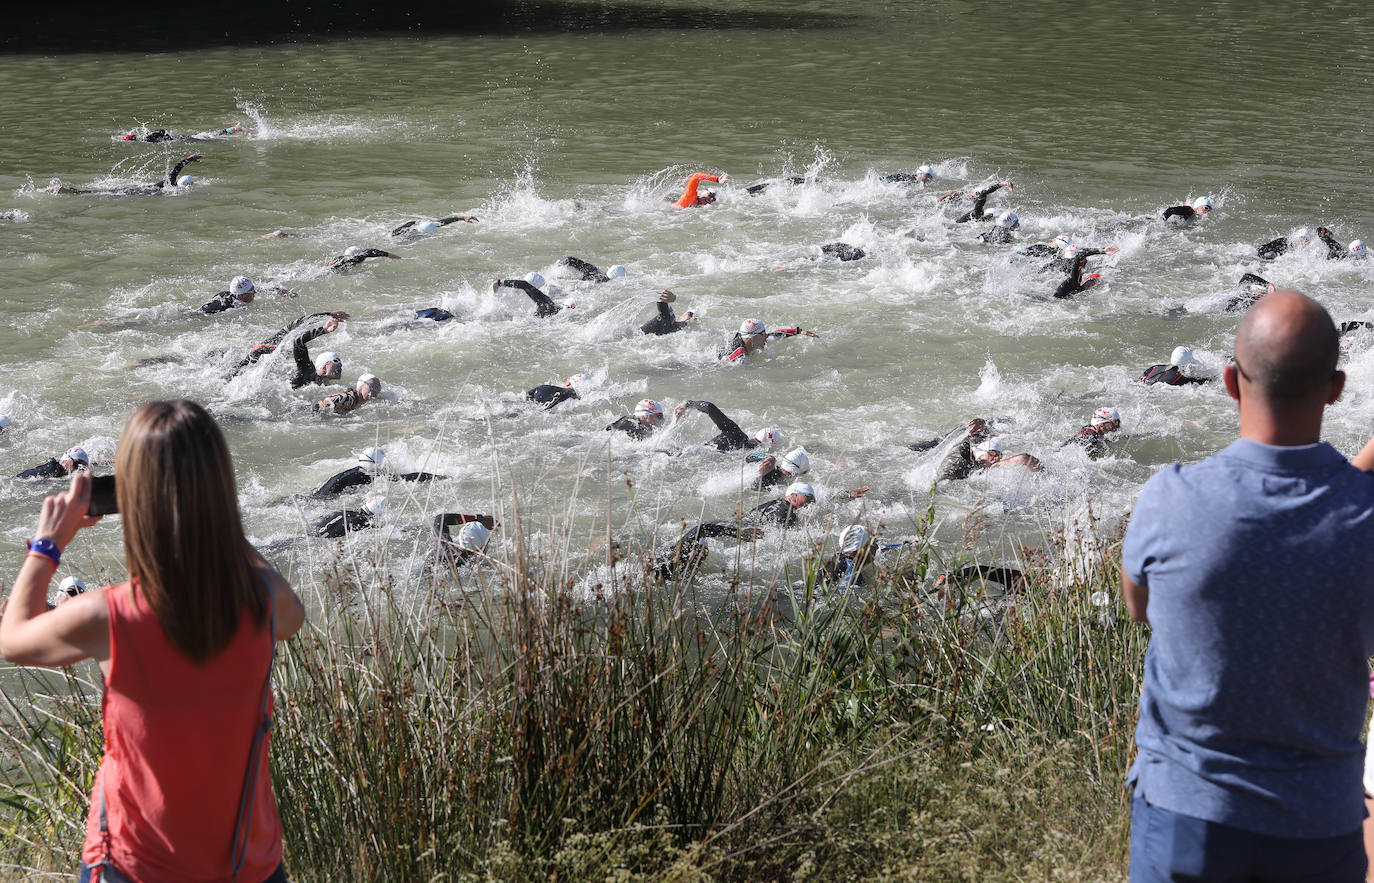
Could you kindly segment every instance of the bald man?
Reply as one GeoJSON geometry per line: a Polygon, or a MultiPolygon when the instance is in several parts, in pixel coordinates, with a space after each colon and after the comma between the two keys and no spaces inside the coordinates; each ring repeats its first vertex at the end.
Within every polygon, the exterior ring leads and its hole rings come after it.
{"type": "Polygon", "coordinates": [[[1338,333],[1325,308],[1299,292],[1278,290],[1261,298],[1240,323],[1235,342],[1235,364],[1224,369],[1225,387],[1238,406],[1241,438],[1195,465],[1167,467],[1147,482],[1137,501],[1123,545],[1121,583],[1131,617],[1151,626],[1136,738],[1139,753],[1128,779],[1133,791],[1130,873],[1132,881],[1191,879],[1364,881],[1366,864],[1360,828],[1365,809],[1360,780],[1364,753],[1360,740],[1369,690],[1367,659],[1374,654],[1374,571],[1368,564],[1374,536],[1374,476],[1360,470],[1320,438],[1324,408],[1339,398],[1346,378],[1337,368],[1338,333]]]}

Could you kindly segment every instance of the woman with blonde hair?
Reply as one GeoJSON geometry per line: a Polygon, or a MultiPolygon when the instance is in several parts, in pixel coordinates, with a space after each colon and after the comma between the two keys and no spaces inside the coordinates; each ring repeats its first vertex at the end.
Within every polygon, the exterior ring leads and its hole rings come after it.
{"type": "Polygon", "coordinates": [[[129,420],[118,443],[116,500],[122,520],[128,582],[81,594],[54,610],[46,609],[46,592],[64,550],[78,531],[100,520],[88,513],[92,481],[86,472],[74,474],[68,490],[43,500],[38,526],[0,622],[0,656],[17,665],[63,666],[94,657],[103,675],[104,755],[92,792],[80,881],[284,881],[282,838],[267,762],[271,706],[271,665],[276,640],[288,638],[304,624],[304,609],[293,589],[244,538],[229,450],[217,424],[199,404],[181,400],[143,404],[129,420]]]}

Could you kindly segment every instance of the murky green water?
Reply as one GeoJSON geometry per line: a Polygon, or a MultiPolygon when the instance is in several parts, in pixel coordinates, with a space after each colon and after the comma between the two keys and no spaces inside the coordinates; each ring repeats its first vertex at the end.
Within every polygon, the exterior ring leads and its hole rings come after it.
{"type": "MultiPolygon", "coordinates": [[[[1318,295],[1339,319],[1368,317],[1370,266],[1326,261],[1316,246],[1262,267],[1252,248],[1299,225],[1329,224],[1343,240],[1374,236],[1366,195],[1370,173],[1370,17],[1358,8],[1194,4],[802,4],[802,27],[734,28],[711,16],[562,31],[553,26],[493,35],[360,39],[237,49],[0,57],[3,205],[23,216],[1,223],[0,409],[16,422],[0,439],[0,473],[11,474],[78,443],[109,461],[123,416],[139,400],[183,394],[207,403],[223,418],[237,459],[250,533],[283,556],[326,557],[333,543],[297,539],[331,504],[278,502],[351,465],[358,448],[384,443],[395,465],[455,475],[438,485],[391,485],[389,527],[348,541],[404,568],[435,511],[510,511],[512,486],[538,539],[561,545],[550,525],[571,525],[577,555],[610,494],[623,503],[627,475],[637,491],[639,529],[674,534],[678,521],[727,516],[741,501],[738,458],[697,448],[713,431],[700,416],[642,445],[600,431],[639,399],[712,399],[749,431],[770,424],[812,453],[812,477],[822,492],[870,484],[867,503],[821,502],[806,531],[759,546],[763,567],[795,562],[809,541],[856,518],[885,522],[888,536],[910,535],[934,466],[903,447],[978,413],[1007,416],[1003,445],[1040,454],[1048,475],[997,474],[953,487],[939,505],[951,549],[967,510],[981,500],[1000,527],[983,541],[1003,555],[1007,535],[1031,539],[1085,511],[1119,516],[1154,469],[1175,458],[1197,460],[1234,437],[1234,410],[1220,388],[1146,389],[1131,380],[1182,342],[1214,367],[1224,363],[1237,317],[1221,310],[1244,271],[1318,295]],[[241,351],[304,312],[347,309],[354,319],[314,348],[340,351],[348,379],[367,369],[382,376],[389,397],[348,418],[317,418],[308,409],[320,390],[291,392],[281,360],[227,383],[220,350],[241,351]],[[1120,243],[1105,286],[1068,303],[1048,298],[1056,280],[974,238],[987,224],[952,225],[933,192],[1004,177],[1018,186],[989,205],[1021,214],[1023,243],[1070,233],[1090,244],[1120,243]],[[580,309],[538,321],[522,295],[487,293],[492,278],[542,271],[566,254],[629,267],[629,276],[600,286],[557,280],[580,309]],[[741,318],[818,329],[819,340],[784,342],[756,365],[722,367],[714,354],[741,318]],[[107,186],[154,180],[190,148],[203,152],[195,186],[146,198],[42,194],[50,180],[107,186]],[[1095,462],[1059,445],[1103,403],[1120,408],[1126,427],[1111,459],[1095,462]],[[212,318],[191,312],[238,273],[300,291],[212,318]],[[114,136],[141,123],[190,133],[246,120],[253,134],[189,147],[121,143],[114,136]],[[520,401],[522,390],[581,370],[600,382],[584,400],[544,414],[520,401]],[[667,339],[637,333],[663,286],[701,316],[700,328],[667,339]],[[663,201],[696,168],[730,172],[718,206],[679,213],[663,201]],[[1205,193],[1219,206],[1207,224],[1180,231],[1150,220],[1162,206],[1205,193]],[[457,211],[481,216],[417,242],[395,242],[387,232],[402,220],[457,211]],[[405,257],[340,277],[320,268],[352,244],[390,248],[405,257]],[[876,175],[929,162],[940,175],[931,192],[882,183],[876,175]],[[813,246],[841,239],[864,246],[870,257],[846,265],[810,262],[813,246]],[[749,197],[742,186],[784,174],[814,174],[817,182],[749,197]],[[444,304],[462,320],[437,327],[404,324],[413,309],[444,304]],[[184,362],[126,370],[130,358],[176,353],[184,362]],[[262,241],[257,236],[281,227],[299,236],[262,241]]],[[[1374,423],[1374,360],[1360,340],[1350,350],[1348,395],[1328,419],[1328,437],[1353,453],[1374,423]]],[[[29,536],[43,486],[0,481],[0,530],[16,544],[29,536]]],[[[118,559],[118,526],[101,526],[70,559],[83,576],[118,559]]]]}

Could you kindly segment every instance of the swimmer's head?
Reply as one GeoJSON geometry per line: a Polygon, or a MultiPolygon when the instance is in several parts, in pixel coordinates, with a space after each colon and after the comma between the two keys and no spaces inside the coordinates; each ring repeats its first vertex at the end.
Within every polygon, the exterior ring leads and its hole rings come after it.
{"type": "Polygon", "coordinates": [[[1368,249],[1363,241],[1358,239],[1351,242],[1348,247],[1349,254],[1353,258],[1362,259],[1368,256],[1368,249]]]}
{"type": "Polygon", "coordinates": [[[766,327],[762,321],[755,319],[747,319],[741,323],[739,330],[740,335],[747,337],[751,337],[764,334],[766,331],[766,327]]]}
{"type": "Polygon", "coordinates": [[[707,188],[703,188],[698,191],[697,204],[701,205],[711,204],[715,202],[717,198],[716,191],[707,188]]]}
{"type": "Polygon", "coordinates": [[[574,299],[570,299],[563,302],[562,307],[569,310],[574,310],[580,308],[580,301],[574,299]]]}
{"type": "Polygon", "coordinates": [[[65,452],[59,460],[60,464],[70,472],[74,471],[78,468],[89,468],[90,461],[87,452],[82,448],[77,446],[69,449],[65,452]]]}
{"type": "Polygon", "coordinates": [[[256,293],[254,283],[249,277],[243,276],[236,276],[231,282],[230,291],[233,296],[242,302],[247,303],[252,301],[256,293]]]}
{"type": "Polygon", "coordinates": [[[928,164],[926,164],[919,167],[916,174],[917,180],[921,182],[932,181],[935,177],[935,173],[933,167],[928,164]]]}
{"type": "Polygon", "coordinates": [[[190,175],[180,176],[177,182],[177,186],[188,186],[196,184],[196,178],[190,175]]]}
{"type": "Polygon", "coordinates": [[[437,223],[431,220],[418,222],[411,228],[414,232],[422,234],[431,234],[437,231],[439,228],[437,223]]]}
{"type": "Polygon", "coordinates": [[[1307,227],[1302,227],[1295,231],[1290,238],[1291,244],[1298,245],[1305,244],[1311,241],[1313,237],[1313,231],[1307,227]]]}
{"type": "Polygon", "coordinates": [[[1080,251],[1080,247],[1071,241],[1062,247],[1062,255],[1064,259],[1071,260],[1075,258],[1080,251]]]}
{"type": "Polygon", "coordinates": [[[129,132],[121,135],[121,140],[126,141],[131,141],[135,140],[136,136],[134,132],[129,132]]]}
{"type": "Polygon", "coordinates": [[[794,478],[809,472],[809,456],[803,448],[797,448],[779,458],[776,465],[784,473],[794,478]]]}
{"type": "Polygon", "coordinates": [[[385,513],[387,506],[387,501],[385,496],[375,496],[368,499],[363,505],[362,510],[366,513],[375,517],[380,517],[385,513]]]}
{"type": "Polygon", "coordinates": [[[610,278],[618,278],[627,275],[627,269],[622,265],[612,265],[607,271],[607,276],[610,278]]]}
{"type": "Polygon", "coordinates": [[[59,585],[56,598],[54,604],[59,605],[87,591],[87,589],[83,581],[77,577],[70,576],[63,579],[59,585]]]}
{"type": "Polygon", "coordinates": [[[563,385],[566,388],[576,389],[581,386],[591,383],[592,379],[590,375],[585,373],[580,372],[569,376],[563,385]]]}
{"type": "Polygon", "coordinates": [[[1201,214],[1210,212],[1213,208],[1213,204],[1210,198],[1204,196],[1197,199],[1191,204],[1191,208],[1196,212],[1201,214]]]}
{"type": "Polygon", "coordinates": [[[3,431],[11,426],[11,418],[7,415],[0,414],[0,431],[3,431]]]}
{"type": "Polygon", "coordinates": [[[315,360],[315,366],[318,377],[326,379],[336,379],[342,376],[342,362],[341,357],[337,352],[328,351],[319,355],[315,360]]]}
{"type": "Polygon", "coordinates": [[[490,539],[490,531],[480,522],[472,521],[462,525],[458,532],[455,543],[460,549],[470,552],[479,552],[484,549],[490,539]]]}
{"type": "Polygon", "coordinates": [[[1120,413],[1113,407],[1099,407],[1094,411],[1091,422],[1091,426],[1103,432],[1117,431],[1120,427],[1120,413]]]}
{"type": "Polygon", "coordinates": [[[663,421],[663,409],[661,404],[653,400],[645,399],[638,402],[634,410],[635,417],[644,423],[651,425],[657,425],[663,421]]]}
{"type": "Polygon", "coordinates": [[[839,542],[841,553],[848,556],[856,555],[868,544],[870,537],[869,531],[862,525],[854,524],[849,526],[841,533],[839,542]]]}
{"type": "Polygon", "coordinates": [[[351,258],[360,256],[363,252],[362,248],[358,246],[349,246],[343,253],[343,258],[351,258]]]}
{"type": "Polygon", "coordinates": [[[809,483],[802,481],[794,481],[786,488],[785,497],[794,509],[800,509],[815,501],[815,493],[813,488],[809,483]]]}
{"type": "Polygon", "coordinates": [[[770,451],[775,449],[783,444],[782,436],[776,429],[770,428],[765,428],[760,430],[753,436],[753,440],[758,443],[756,447],[766,451],[770,451]]]}
{"type": "Polygon", "coordinates": [[[1008,229],[1016,229],[1019,225],[1019,216],[1013,211],[1007,211],[1000,215],[997,220],[997,226],[1008,229]]]}
{"type": "Polygon", "coordinates": [[[381,393],[382,387],[380,379],[374,374],[368,373],[363,373],[358,379],[355,385],[355,389],[357,393],[362,400],[367,400],[376,397],[381,393]]]}
{"type": "Polygon", "coordinates": [[[1002,449],[998,440],[994,438],[988,438],[974,446],[971,452],[975,460],[986,465],[990,465],[1001,459],[1002,449]]]}
{"type": "Polygon", "coordinates": [[[1070,246],[1075,244],[1073,237],[1067,234],[1060,234],[1053,239],[1050,244],[1053,248],[1062,251],[1070,246]]]}
{"type": "Polygon", "coordinates": [[[546,284],[545,276],[544,278],[539,272],[530,272],[525,278],[528,283],[539,289],[544,289],[546,284]]]}
{"type": "Polygon", "coordinates": [[[1170,357],[1170,365],[1182,368],[1191,365],[1199,364],[1193,354],[1189,347],[1180,345],[1173,350],[1170,357]]]}
{"type": "Polygon", "coordinates": [[[371,447],[362,451],[357,458],[357,464],[364,469],[373,472],[380,470],[385,460],[385,453],[381,448],[371,447]]]}

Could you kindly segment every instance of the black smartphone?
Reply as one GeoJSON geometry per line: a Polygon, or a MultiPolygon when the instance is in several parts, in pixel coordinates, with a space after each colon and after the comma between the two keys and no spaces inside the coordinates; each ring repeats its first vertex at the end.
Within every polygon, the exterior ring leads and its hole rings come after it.
{"type": "Polygon", "coordinates": [[[116,481],[114,475],[94,476],[91,481],[91,495],[88,507],[88,514],[93,516],[113,514],[118,512],[116,493],[116,481]]]}

